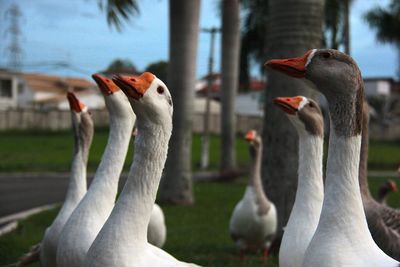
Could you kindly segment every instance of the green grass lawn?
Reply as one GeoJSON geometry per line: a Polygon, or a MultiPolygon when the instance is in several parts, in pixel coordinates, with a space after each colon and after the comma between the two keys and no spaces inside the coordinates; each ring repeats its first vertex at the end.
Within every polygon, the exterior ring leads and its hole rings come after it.
{"type": "MultiPolygon", "coordinates": [[[[267,264],[262,264],[260,255],[251,255],[247,257],[244,265],[240,264],[234,244],[230,238],[228,230],[228,224],[231,213],[235,205],[241,198],[245,188],[245,177],[234,183],[195,183],[194,190],[196,201],[195,205],[190,207],[174,206],[163,206],[167,225],[167,242],[164,249],[179,259],[207,266],[262,266],[269,267],[278,266],[276,258],[271,256],[267,264]]],[[[16,231],[0,238],[0,265],[13,262],[32,245],[40,241],[45,229],[56,215],[58,208],[31,217],[20,222],[20,225],[16,231]]],[[[371,191],[375,194],[378,186],[385,181],[385,177],[370,178],[371,191]]],[[[388,200],[389,205],[400,208],[400,194],[391,194],[388,200]]]]}
{"type": "MultiPolygon", "coordinates": [[[[9,131],[0,133],[0,172],[47,171],[69,171],[71,159],[73,143],[72,135],[70,131],[53,132],[45,131],[9,131]]],[[[369,169],[390,170],[395,171],[400,163],[400,142],[384,142],[372,141],[370,145],[369,158],[369,169]]],[[[88,163],[89,172],[94,172],[101,158],[108,136],[108,131],[104,129],[96,129],[88,163]]],[[[213,135],[210,141],[210,169],[218,169],[220,154],[220,137],[213,135]]],[[[237,151],[237,161],[239,166],[247,164],[249,159],[247,145],[243,138],[238,138],[236,147],[237,151]]],[[[192,151],[193,159],[193,168],[197,170],[200,159],[200,135],[196,134],[193,137],[193,147],[192,151]]],[[[132,148],[130,148],[128,154],[124,170],[127,171],[131,162],[132,156],[132,148]]]]}
{"type": "MultiPolygon", "coordinates": [[[[9,131],[5,132],[0,132],[0,166],[0,172],[46,171],[69,171],[72,154],[73,141],[71,132],[67,131],[52,132],[48,131],[31,131],[27,132],[21,131],[9,131]]],[[[104,129],[96,129],[89,157],[88,168],[89,172],[95,171],[101,159],[108,137],[108,130],[104,129]]],[[[217,169],[220,155],[219,142],[219,137],[211,135],[210,142],[210,169],[217,169]]],[[[249,158],[247,144],[242,138],[239,138],[237,144],[238,164],[242,165],[247,163],[249,158]]],[[[193,142],[193,168],[196,169],[200,160],[200,135],[194,135],[193,142]]],[[[130,147],[127,155],[127,159],[123,170],[128,171],[132,158],[132,147],[130,147]]]]}

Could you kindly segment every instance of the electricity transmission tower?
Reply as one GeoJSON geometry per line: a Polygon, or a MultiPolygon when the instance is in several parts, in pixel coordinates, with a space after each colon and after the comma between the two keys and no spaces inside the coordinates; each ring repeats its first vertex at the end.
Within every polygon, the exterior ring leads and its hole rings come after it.
{"type": "Polygon", "coordinates": [[[17,4],[13,4],[5,11],[5,19],[8,25],[5,30],[5,36],[8,41],[8,46],[5,47],[5,51],[8,56],[8,67],[14,70],[19,70],[21,66],[22,54],[23,52],[20,44],[21,32],[20,25],[20,21],[22,14],[17,4]]]}

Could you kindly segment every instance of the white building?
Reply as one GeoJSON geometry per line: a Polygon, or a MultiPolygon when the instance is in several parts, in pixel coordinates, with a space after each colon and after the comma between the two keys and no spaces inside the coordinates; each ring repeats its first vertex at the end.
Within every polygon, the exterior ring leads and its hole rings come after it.
{"type": "Polygon", "coordinates": [[[6,70],[0,70],[0,109],[18,108],[57,109],[70,109],[66,97],[66,91],[72,91],[91,109],[101,109],[105,107],[104,100],[100,92],[94,83],[82,78],[70,77],[64,77],[41,74],[33,73],[14,72],[6,70]]]}

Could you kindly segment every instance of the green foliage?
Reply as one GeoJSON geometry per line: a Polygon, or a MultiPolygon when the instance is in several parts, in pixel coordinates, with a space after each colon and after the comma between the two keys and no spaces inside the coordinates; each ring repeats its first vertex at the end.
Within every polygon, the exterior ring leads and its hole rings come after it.
{"type": "Polygon", "coordinates": [[[112,61],[105,71],[102,71],[106,74],[115,74],[119,73],[132,74],[136,74],[137,72],[137,70],[133,63],[128,59],[114,59],[116,60],[112,61]]]}
{"type": "MultiPolygon", "coordinates": [[[[377,31],[377,39],[384,43],[390,43],[395,45],[400,58],[400,0],[392,0],[388,7],[384,8],[381,7],[377,7],[367,12],[364,17],[367,22],[369,26],[377,31]]],[[[398,63],[398,77],[400,77],[400,63],[398,63]]]]}
{"type": "Polygon", "coordinates": [[[136,0],[97,0],[99,8],[105,12],[107,17],[107,21],[109,25],[114,26],[118,31],[122,31],[122,20],[128,21],[131,15],[139,15],[139,8],[138,4],[136,0]]]}
{"type": "Polygon", "coordinates": [[[168,62],[164,61],[158,61],[148,65],[145,70],[150,72],[154,74],[165,83],[167,82],[167,76],[168,62]]]}
{"type": "Polygon", "coordinates": [[[371,28],[377,30],[377,37],[379,41],[386,43],[394,43],[400,46],[400,1],[396,0],[392,0],[388,7],[384,8],[380,7],[377,7],[369,11],[365,14],[365,18],[371,28]]]}

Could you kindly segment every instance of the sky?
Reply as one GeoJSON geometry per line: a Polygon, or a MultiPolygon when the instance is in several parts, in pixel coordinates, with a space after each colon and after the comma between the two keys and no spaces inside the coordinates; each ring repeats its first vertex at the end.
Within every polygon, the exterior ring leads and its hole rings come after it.
{"type": "MultiPolygon", "coordinates": [[[[140,15],[125,23],[122,32],[118,32],[113,28],[107,25],[105,14],[100,11],[96,0],[0,0],[0,35],[2,39],[0,43],[0,66],[7,67],[7,47],[9,43],[8,18],[5,11],[12,2],[18,4],[23,14],[20,20],[21,33],[20,44],[23,50],[22,61],[25,66],[24,70],[28,71],[70,76],[79,76],[89,78],[91,74],[104,69],[116,58],[129,59],[140,70],[144,70],[148,64],[161,60],[168,60],[168,0],[154,0],[138,1],[140,6],[140,15]],[[67,62],[71,67],[67,68],[54,66],[54,62],[67,62]]],[[[368,10],[378,5],[387,5],[390,0],[355,0],[352,6],[351,21],[351,35],[352,55],[358,63],[364,76],[369,77],[387,76],[395,77],[397,56],[394,46],[382,44],[376,41],[374,31],[370,29],[361,16],[368,10]]],[[[221,21],[217,7],[218,0],[203,0],[201,5],[200,28],[219,26],[221,21]]],[[[206,74],[210,43],[210,35],[205,33],[200,33],[198,46],[197,69],[197,78],[206,74]]],[[[220,36],[216,37],[215,71],[220,71],[220,36]]],[[[258,76],[258,66],[253,66],[253,75],[258,76]]]]}

